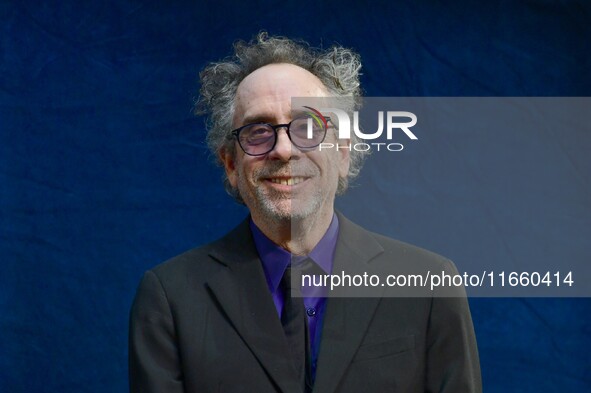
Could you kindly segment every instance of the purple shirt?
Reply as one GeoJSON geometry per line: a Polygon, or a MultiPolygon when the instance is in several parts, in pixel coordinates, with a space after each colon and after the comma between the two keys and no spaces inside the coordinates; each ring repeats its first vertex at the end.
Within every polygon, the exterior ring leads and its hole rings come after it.
{"type": "MultiPolygon", "coordinates": [[[[281,318],[284,302],[283,291],[279,286],[285,270],[294,256],[284,249],[272,242],[250,219],[250,226],[258,253],[261,259],[269,290],[272,296],[279,318],[281,318]]],[[[303,286],[302,291],[308,322],[312,360],[312,375],[315,376],[317,358],[320,346],[320,339],[326,303],[327,288],[322,287],[316,288],[303,286]]],[[[325,234],[307,257],[313,260],[326,275],[332,272],[334,254],[338,236],[339,225],[337,216],[333,215],[331,223],[325,234]]]]}

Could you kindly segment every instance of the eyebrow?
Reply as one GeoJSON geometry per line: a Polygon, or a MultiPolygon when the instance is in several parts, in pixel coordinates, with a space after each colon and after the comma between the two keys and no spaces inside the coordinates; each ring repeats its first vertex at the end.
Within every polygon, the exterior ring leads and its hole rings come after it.
{"type": "MultiPolygon", "coordinates": [[[[268,113],[259,113],[261,114],[252,115],[247,117],[243,119],[243,125],[251,124],[256,123],[265,123],[272,124],[276,122],[276,115],[268,113]]],[[[293,118],[292,114],[293,115],[299,115],[305,113],[302,111],[290,111],[288,117],[293,118]]]]}
{"type": "Polygon", "coordinates": [[[267,115],[262,114],[258,115],[251,116],[244,118],[242,123],[245,125],[249,124],[258,123],[272,123],[272,118],[274,117],[267,115]]]}
{"type": "MultiPolygon", "coordinates": [[[[272,114],[268,113],[261,113],[259,114],[252,115],[243,119],[241,127],[242,126],[250,124],[262,123],[271,124],[275,123],[275,113],[272,114]]],[[[305,115],[308,111],[301,109],[293,109],[289,112],[289,116],[292,120],[299,116],[305,115]]],[[[331,117],[323,114],[325,118],[331,117]]]]}

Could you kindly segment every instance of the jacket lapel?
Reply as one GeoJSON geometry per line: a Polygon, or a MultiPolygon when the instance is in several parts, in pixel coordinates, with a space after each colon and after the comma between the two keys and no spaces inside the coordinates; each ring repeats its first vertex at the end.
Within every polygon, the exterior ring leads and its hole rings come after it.
{"type": "Polygon", "coordinates": [[[208,282],[209,287],[235,329],[269,375],[282,392],[296,392],[300,389],[295,369],[286,356],[289,352],[289,348],[271,296],[270,296],[263,269],[249,227],[248,218],[242,224],[216,244],[209,254],[227,267],[208,282]]]}
{"type": "MultiPolygon", "coordinates": [[[[214,245],[209,255],[227,267],[207,282],[212,293],[240,336],[281,391],[286,392],[301,392],[295,369],[286,357],[289,349],[283,330],[267,286],[262,265],[254,244],[247,219],[234,230],[214,245]]],[[[328,301],[324,321],[314,392],[330,393],[335,391],[363,338],[379,302],[379,297],[365,298],[351,298],[331,297],[328,301]]],[[[339,222],[339,237],[336,248],[333,273],[343,271],[350,274],[371,270],[367,263],[384,250],[369,233],[351,222],[338,212],[339,222]]]]}
{"type": "MultiPolygon", "coordinates": [[[[328,299],[326,312],[324,319],[320,350],[318,361],[314,392],[330,393],[335,391],[363,338],[379,302],[379,297],[364,298],[340,297],[345,293],[338,293],[328,299]]],[[[351,222],[337,212],[339,220],[339,237],[335,254],[333,273],[338,275],[341,271],[350,274],[362,273],[370,270],[367,262],[378,254],[382,253],[383,249],[369,233],[351,222]]]]}

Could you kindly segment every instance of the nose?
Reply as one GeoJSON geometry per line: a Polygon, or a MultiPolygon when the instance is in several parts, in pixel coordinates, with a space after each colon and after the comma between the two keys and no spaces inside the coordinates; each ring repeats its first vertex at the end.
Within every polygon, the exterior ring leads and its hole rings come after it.
{"type": "Polygon", "coordinates": [[[275,145],[273,149],[269,154],[269,158],[274,159],[285,161],[288,161],[299,155],[299,149],[293,145],[287,133],[287,128],[283,127],[277,130],[277,140],[275,145]]]}

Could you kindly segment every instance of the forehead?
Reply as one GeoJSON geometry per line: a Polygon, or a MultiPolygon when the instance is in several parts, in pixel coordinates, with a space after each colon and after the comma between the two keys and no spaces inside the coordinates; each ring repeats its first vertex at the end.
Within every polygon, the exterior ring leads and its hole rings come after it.
{"type": "Polygon", "coordinates": [[[234,125],[239,126],[253,120],[279,121],[290,117],[291,109],[291,98],[296,97],[315,97],[327,95],[327,89],[316,76],[301,67],[290,64],[272,64],[260,68],[248,75],[238,86],[235,103],[234,125]]]}

